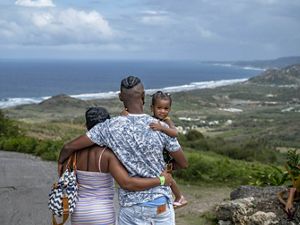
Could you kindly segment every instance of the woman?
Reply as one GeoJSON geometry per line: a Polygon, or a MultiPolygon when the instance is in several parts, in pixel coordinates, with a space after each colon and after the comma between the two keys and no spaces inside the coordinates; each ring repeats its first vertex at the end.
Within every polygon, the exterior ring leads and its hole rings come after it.
{"type": "MultiPolygon", "coordinates": [[[[73,225],[88,224],[115,224],[115,212],[113,204],[114,188],[113,177],[123,189],[134,191],[144,190],[155,186],[164,185],[170,185],[172,182],[172,177],[168,173],[163,172],[160,177],[154,178],[144,178],[130,177],[126,170],[116,157],[111,150],[105,147],[96,145],[77,153],[77,180],[79,184],[78,195],[78,200],[74,211],[71,216],[71,221],[73,225]]],[[[86,110],[86,125],[88,130],[92,128],[95,124],[103,122],[110,117],[106,109],[99,107],[94,107],[86,110]]]]}

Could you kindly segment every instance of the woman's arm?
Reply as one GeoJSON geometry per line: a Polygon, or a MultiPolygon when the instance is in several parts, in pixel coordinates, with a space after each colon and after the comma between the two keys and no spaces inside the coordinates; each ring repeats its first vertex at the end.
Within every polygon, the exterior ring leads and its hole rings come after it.
{"type": "MultiPolygon", "coordinates": [[[[156,186],[160,186],[161,184],[160,180],[157,176],[157,178],[147,178],[131,177],[129,176],[127,171],[125,168],[111,151],[107,151],[108,154],[109,152],[109,166],[108,164],[109,171],[114,178],[121,187],[121,188],[126,189],[132,191],[139,191],[148,189],[156,186]]],[[[160,175],[165,177],[165,181],[164,185],[166,186],[170,186],[173,181],[173,179],[171,175],[164,171],[164,172],[160,175]]]]}

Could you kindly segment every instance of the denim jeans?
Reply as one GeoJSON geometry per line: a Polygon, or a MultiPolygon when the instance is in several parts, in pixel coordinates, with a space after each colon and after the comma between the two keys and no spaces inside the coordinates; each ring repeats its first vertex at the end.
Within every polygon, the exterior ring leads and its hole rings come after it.
{"type": "Polygon", "coordinates": [[[157,213],[157,207],[150,207],[138,205],[136,205],[129,207],[121,207],[119,213],[118,221],[118,225],[175,225],[175,215],[173,207],[171,203],[167,204],[166,211],[161,213],[157,213]]]}

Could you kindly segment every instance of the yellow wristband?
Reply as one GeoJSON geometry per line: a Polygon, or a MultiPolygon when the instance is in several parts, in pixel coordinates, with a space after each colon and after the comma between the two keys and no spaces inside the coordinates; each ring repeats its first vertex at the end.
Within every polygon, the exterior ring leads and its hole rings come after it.
{"type": "Polygon", "coordinates": [[[165,177],[163,176],[159,176],[160,181],[160,185],[164,185],[165,183],[165,177]]]}

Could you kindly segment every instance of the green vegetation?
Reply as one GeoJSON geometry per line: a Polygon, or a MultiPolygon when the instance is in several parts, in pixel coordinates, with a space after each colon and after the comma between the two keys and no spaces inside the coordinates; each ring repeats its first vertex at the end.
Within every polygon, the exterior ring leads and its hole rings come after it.
{"type": "MultiPolygon", "coordinates": [[[[266,165],[277,161],[276,152],[268,148],[267,142],[253,140],[241,145],[228,144],[225,140],[219,137],[206,137],[198,131],[192,129],[184,135],[180,135],[179,139],[186,153],[189,163],[189,168],[183,171],[176,172],[175,176],[184,182],[197,184],[202,183],[225,183],[232,186],[244,184],[248,184],[255,179],[262,178],[261,174],[267,171],[270,173],[277,170],[275,166],[266,165]]],[[[41,134],[33,136],[25,135],[26,132],[17,127],[15,122],[5,117],[1,114],[1,129],[0,148],[9,151],[14,151],[28,153],[41,157],[46,160],[56,160],[59,152],[64,142],[70,139],[70,134],[76,136],[83,132],[83,127],[76,125],[69,125],[55,122],[51,123],[37,125],[37,123],[26,127],[32,131],[41,134]]],[[[271,182],[265,182],[267,185],[271,182]]],[[[278,152],[277,154],[283,154],[278,152]]]]}
{"type": "Polygon", "coordinates": [[[187,151],[187,155],[189,163],[189,167],[185,170],[178,170],[175,175],[186,182],[195,183],[195,182],[202,183],[213,183],[220,184],[225,183],[232,186],[243,185],[249,184],[251,177],[256,176],[256,173],[260,171],[271,170],[271,167],[263,164],[247,162],[239,160],[235,160],[212,153],[205,153],[201,152],[187,151]]]}
{"type": "Polygon", "coordinates": [[[62,141],[42,140],[37,139],[32,137],[25,136],[18,126],[17,126],[15,122],[5,117],[0,110],[0,149],[8,151],[13,151],[27,153],[35,155],[40,157],[45,160],[56,160],[58,156],[61,147],[63,143],[62,141]]]}
{"type": "Polygon", "coordinates": [[[19,130],[18,128],[13,121],[5,117],[2,111],[0,111],[0,138],[4,137],[15,136],[19,135],[19,130]]]}

